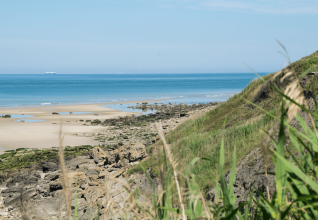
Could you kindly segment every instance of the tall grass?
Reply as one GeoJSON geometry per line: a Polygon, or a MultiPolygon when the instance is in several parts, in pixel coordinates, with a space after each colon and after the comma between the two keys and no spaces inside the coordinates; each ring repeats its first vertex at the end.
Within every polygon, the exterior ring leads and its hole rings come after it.
{"type": "MultiPolygon", "coordinates": [[[[278,138],[277,142],[272,136],[273,149],[269,149],[276,169],[275,175],[276,183],[276,190],[272,198],[266,197],[262,192],[258,191],[255,196],[251,190],[249,201],[240,205],[239,207],[235,207],[235,197],[233,191],[233,184],[235,180],[236,154],[237,145],[240,141],[233,141],[236,138],[240,139],[264,122],[265,118],[249,126],[238,126],[229,131],[224,132],[219,138],[221,138],[221,144],[215,151],[219,153],[215,158],[198,157],[186,163],[188,167],[179,167],[179,173],[184,169],[185,174],[184,177],[187,184],[185,190],[187,194],[185,198],[187,206],[185,210],[188,219],[265,219],[318,219],[318,186],[317,182],[318,174],[318,136],[315,131],[318,129],[318,107],[316,98],[316,94],[314,95],[315,107],[315,112],[311,111],[288,96],[275,87],[273,89],[283,97],[280,110],[280,118],[271,112],[264,110],[252,103],[251,104],[263,111],[266,115],[280,122],[278,138]],[[219,166],[219,177],[216,186],[216,196],[215,203],[208,207],[201,205],[205,202],[201,196],[195,197],[189,195],[200,195],[200,189],[196,182],[195,169],[199,169],[195,164],[200,161],[207,161],[219,166]],[[306,112],[314,119],[311,125],[307,125],[305,121],[296,113],[296,117],[302,128],[295,128],[288,123],[293,115],[287,113],[291,103],[306,112]],[[231,143],[232,140],[233,154],[232,165],[229,183],[227,184],[224,177],[224,168],[226,152],[226,145],[231,143]],[[296,155],[289,150],[285,150],[286,142],[285,128],[288,128],[289,137],[296,155]],[[229,134],[233,134],[233,138],[230,137],[227,144],[224,137],[229,134]],[[215,163],[218,155],[218,163],[215,163]],[[243,207],[244,211],[240,211],[243,207]]],[[[172,216],[172,213],[179,215],[184,212],[179,208],[172,208],[172,204],[163,202],[172,200],[166,197],[171,195],[169,178],[165,178],[166,182],[160,204],[167,204],[164,206],[153,206],[160,212],[164,209],[166,218],[162,218],[162,216],[153,216],[153,219],[167,219],[172,216]]],[[[186,141],[192,142],[187,146],[192,146],[187,153],[194,154],[193,151],[200,151],[199,147],[206,143],[209,143],[209,139],[214,140],[216,136],[214,132],[207,134],[201,134],[201,139],[191,135],[186,141]]],[[[178,144],[183,145],[182,141],[178,144]]]]}

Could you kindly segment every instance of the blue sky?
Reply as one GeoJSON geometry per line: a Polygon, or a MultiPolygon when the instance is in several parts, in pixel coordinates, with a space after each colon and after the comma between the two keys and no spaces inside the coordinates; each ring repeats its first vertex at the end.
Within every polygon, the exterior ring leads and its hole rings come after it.
{"type": "Polygon", "coordinates": [[[276,71],[284,67],[286,59],[276,51],[282,50],[274,39],[280,40],[288,50],[292,61],[297,60],[318,50],[318,32],[317,28],[318,14],[318,0],[168,0],[57,0],[53,1],[43,0],[34,0],[30,1],[20,0],[0,0],[0,74],[11,73],[37,73],[42,74],[46,71],[55,71],[60,74],[71,73],[115,73],[119,72],[130,73],[211,73],[250,72],[243,61],[259,72],[269,72],[276,71]]]}

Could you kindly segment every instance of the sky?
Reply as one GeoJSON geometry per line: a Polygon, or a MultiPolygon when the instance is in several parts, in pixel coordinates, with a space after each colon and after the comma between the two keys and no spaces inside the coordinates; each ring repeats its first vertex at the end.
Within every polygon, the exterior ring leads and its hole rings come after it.
{"type": "Polygon", "coordinates": [[[42,74],[47,71],[62,74],[92,74],[127,73],[230,73],[251,72],[247,66],[258,72],[271,72],[278,71],[286,65],[286,58],[278,52],[283,50],[275,40],[280,41],[288,51],[291,61],[295,61],[318,50],[318,0],[312,0],[56,0],[52,1],[46,0],[0,0],[0,74],[42,74]]]}

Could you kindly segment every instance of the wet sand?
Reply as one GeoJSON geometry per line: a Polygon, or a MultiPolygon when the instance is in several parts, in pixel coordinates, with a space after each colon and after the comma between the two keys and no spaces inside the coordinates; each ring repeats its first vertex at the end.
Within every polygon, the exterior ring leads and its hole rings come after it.
{"type": "Polygon", "coordinates": [[[79,120],[93,120],[98,119],[102,121],[106,119],[122,116],[121,117],[132,115],[132,114],[139,115],[135,112],[125,112],[104,107],[100,105],[149,102],[157,102],[163,100],[150,100],[146,101],[136,101],[126,102],[106,103],[74,105],[45,106],[4,109],[0,109],[0,115],[7,114],[16,114],[33,115],[34,117],[25,119],[45,120],[46,121],[34,122],[14,122],[17,120],[24,119],[22,118],[0,118],[0,149],[0,155],[6,150],[21,148],[39,148],[37,149],[50,148],[59,145],[59,134],[61,129],[64,137],[63,140],[63,146],[94,145],[99,144],[91,137],[79,137],[72,135],[75,133],[97,133],[105,129],[105,127],[99,126],[83,126],[84,122],[79,122],[79,120]],[[91,112],[93,113],[79,114],[52,115],[51,112],[91,112]],[[54,109],[52,110],[42,110],[44,109],[54,109]]]}

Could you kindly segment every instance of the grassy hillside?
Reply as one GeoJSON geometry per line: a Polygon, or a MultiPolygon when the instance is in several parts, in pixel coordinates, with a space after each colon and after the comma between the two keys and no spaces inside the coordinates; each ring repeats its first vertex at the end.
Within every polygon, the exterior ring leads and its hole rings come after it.
{"type": "MultiPolygon", "coordinates": [[[[288,80],[281,81],[280,79],[292,68],[300,78],[310,72],[318,72],[318,51],[293,63],[284,69],[279,76],[274,77],[275,73],[269,74],[264,77],[266,83],[259,79],[253,81],[239,94],[235,95],[212,111],[206,113],[200,117],[190,119],[179,126],[178,128],[166,135],[167,142],[171,147],[175,156],[180,164],[188,164],[194,157],[205,157],[212,158],[213,162],[201,160],[196,166],[194,171],[197,177],[197,181],[202,191],[207,192],[214,184],[214,177],[218,171],[219,148],[222,135],[224,134],[225,140],[225,168],[228,170],[232,160],[232,153],[235,145],[237,150],[237,161],[239,161],[248,153],[262,144],[267,136],[261,129],[266,131],[273,126],[274,120],[247,102],[248,100],[277,116],[279,115],[279,105],[281,98],[278,94],[271,89],[270,84],[275,84],[282,90],[288,84],[288,80]]],[[[152,168],[153,174],[158,176],[158,168],[157,151],[152,149],[160,148],[163,143],[159,142],[150,147],[153,153],[151,157],[141,164],[146,168],[152,168]]],[[[318,89],[318,78],[317,76],[308,83],[303,85],[305,90],[318,89]]],[[[135,172],[142,172],[141,165],[137,165],[128,171],[131,174],[135,172]]]]}

